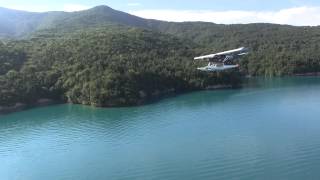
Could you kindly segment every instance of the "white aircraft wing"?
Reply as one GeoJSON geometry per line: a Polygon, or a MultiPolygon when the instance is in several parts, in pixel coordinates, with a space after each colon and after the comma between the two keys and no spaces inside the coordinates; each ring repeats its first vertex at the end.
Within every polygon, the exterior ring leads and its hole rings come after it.
{"type": "Polygon", "coordinates": [[[241,51],[245,51],[245,48],[243,47],[236,49],[223,52],[218,53],[215,55],[228,55],[243,52],[241,51]]]}
{"type": "Polygon", "coordinates": [[[194,60],[202,60],[212,58],[216,57],[214,56],[230,55],[238,53],[240,54],[237,54],[241,56],[242,55],[248,54],[244,51],[246,51],[246,48],[242,47],[237,49],[236,49],[222,52],[214,54],[204,55],[206,56],[195,57],[194,60]]]}
{"type": "Polygon", "coordinates": [[[209,55],[202,56],[198,57],[195,57],[194,60],[202,60],[212,58],[216,56],[218,54],[211,54],[209,55]]]}

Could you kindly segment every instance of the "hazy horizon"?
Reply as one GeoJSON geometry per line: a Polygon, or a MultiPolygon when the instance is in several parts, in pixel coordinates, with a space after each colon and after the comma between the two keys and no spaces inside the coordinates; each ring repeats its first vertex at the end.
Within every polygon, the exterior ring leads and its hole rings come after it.
{"type": "Polygon", "coordinates": [[[123,11],[143,18],[160,20],[176,22],[193,21],[213,22],[219,24],[239,24],[262,23],[284,24],[298,26],[316,26],[320,25],[320,2],[313,0],[308,1],[292,0],[287,0],[280,2],[273,0],[266,2],[260,2],[256,0],[250,0],[234,1],[228,0],[224,1],[220,0],[208,1],[210,0],[204,0],[200,3],[193,1],[166,0],[161,2],[141,0],[134,1],[128,0],[117,1],[113,0],[107,2],[99,0],[93,0],[89,2],[82,0],[78,1],[70,0],[63,0],[56,2],[33,0],[27,2],[20,0],[5,1],[0,0],[0,7],[18,10],[22,10],[32,12],[60,11],[71,12],[89,9],[101,5],[105,5],[117,10],[123,11]]]}

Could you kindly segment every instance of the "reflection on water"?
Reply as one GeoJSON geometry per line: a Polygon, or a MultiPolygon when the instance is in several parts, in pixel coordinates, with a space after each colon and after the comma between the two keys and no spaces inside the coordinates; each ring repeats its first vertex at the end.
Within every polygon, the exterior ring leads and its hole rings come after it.
{"type": "Polygon", "coordinates": [[[30,110],[0,117],[0,179],[21,179],[25,180],[50,179],[191,179],[294,179],[320,179],[320,121],[319,117],[320,97],[320,78],[308,77],[298,78],[258,79],[250,79],[245,89],[231,90],[206,91],[187,94],[163,100],[157,103],[139,107],[103,109],[77,105],[61,105],[30,110]]]}

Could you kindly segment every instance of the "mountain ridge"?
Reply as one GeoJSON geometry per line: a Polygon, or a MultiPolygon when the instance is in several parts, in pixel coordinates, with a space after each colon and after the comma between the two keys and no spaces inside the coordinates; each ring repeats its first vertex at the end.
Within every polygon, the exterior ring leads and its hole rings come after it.
{"type": "Polygon", "coordinates": [[[120,24],[139,27],[147,27],[147,20],[136,16],[131,15],[127,13],[115,10],[110,7],[105,5],[101,5],[87,10],[71,12],[58,11],[40,12],[32,12],[26,11],[16,10],[5,8],[0,8],[0,37],[5,38],[23,38],[27,37],[36,31],[49,29],[56,28],[62,25],[66,26],[68,25],[76,27],[80,25],[84,27],[89,26],[99,26],[107,23],[111,23],[120,24]]]}
{"type": "Polygon", "coordinates": [[[50,29],[66,29],[70,32],[78,29],[92,27],[99,27],[108,24],[118,24],[141,28],[160,31],[161,32],[174,34],[169,30],[176,26],[200,26],[208,28],[215,28],[221,26],[227,27],[232,26],[243,26],[255,24],[264,24],[272,26],[286,27],[286,26],[298,28],[303,28],[309,26],[297,26],[262,23],[238,24],[233,24],[229,25],[223,24],[217,24],[210,22],[203,22],[199,21],[195,22],[191,21],[181,22],[171,22],[152,19],[147,19],[114,9],[106,5],[101,5],[86,10],[71,12],[58,11],[38,12],[23,11],[0,7],[0,38],[26,38],[38,31],[42,31],[50,29]]]}

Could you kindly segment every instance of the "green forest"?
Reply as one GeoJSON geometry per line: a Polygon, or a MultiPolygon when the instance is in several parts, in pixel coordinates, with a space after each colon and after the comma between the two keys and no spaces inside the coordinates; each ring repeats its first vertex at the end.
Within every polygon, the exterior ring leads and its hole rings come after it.
{"type": "Polygon", "coordinates": [[[1,60],[1,67],[8,67],[3,69],[0,78],[1,84],[0,105],[12,105],[17,102],[32,103],[41,98],[57,99],[69,102],[97,106],[124,106],[141,104],[169,93],[177,93],[200,89],[217,84],[238,86],[240,82],[237,72],[214,74],[201,73],[196,70],[197,64],[191,60],[195,53],[196,45],[191,42],[181,40],[173,36],[141,29],[120,27],[116,28],[99,28],[55,38],[51,38],[46,40],[35,38],[29,41],[14,41],[1,46],[1,51],[6,55],[1,60]]]}
{"type": "Polygon", "coordinates": [[[0,27],[0,106],[13,106],[17,103],[34,104],[40,99],[49,99],[65,102],[105,107],[114,106],[127,106],[143,104],[166,95],[204,89],[216,86],[240,87],[243,76],[284,76],[312,72],[320,72],[320,27],[298,27],[283,25],[267,24],[225,25],[197,22],[175,23],[142,19],[107,7],[101,6],[89,10],[72,13],[61,12],[29,14],[25,12],[5,10],[0,9],[0,14],[12,19],[6,28],[0,27]],[[197,67],[205,65],[205,62],[194,62],[193,57],[240,47],[249,47],[250,53],[240,61],[240,69],[218,73],[205,73],[197,71],[197,67]],[[18,26],[20,20],[26,20],[23,27],[18,26]]]}

